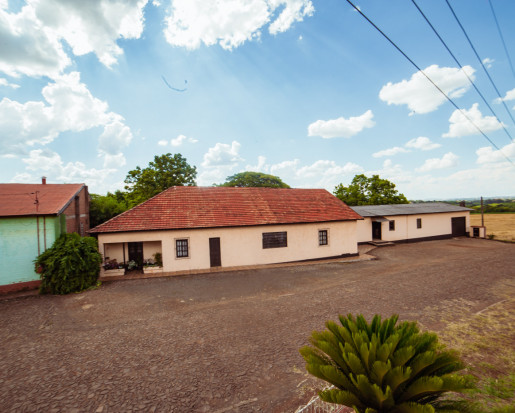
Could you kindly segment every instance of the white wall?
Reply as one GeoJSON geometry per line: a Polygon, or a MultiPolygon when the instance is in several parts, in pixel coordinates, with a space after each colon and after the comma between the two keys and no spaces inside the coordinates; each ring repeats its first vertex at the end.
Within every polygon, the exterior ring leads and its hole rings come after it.
{"type": "MultiPolygon", "coordinates": [[[[185,230],[147,231],[122,233],[98,234],[99,252],[111,251],[111,243],[156,241],[161,243],[161,249],[163,257],[163,271],[167,272],[210,268],[209,245],[209,238],[220,237],[220,242],[222,266],[225,267],[287,262],[336,256],[347,254],[357,254],[356,221],[285,225],[185,230]],[[262,249],[262,232],[287,232],[287,247],[262,249]],[[189,258],[176,258],[175,249],[175,239],[189,239],[189,258]],[[318,230],[328,230],[328,246],[318,246],[318,230]]],[[[109,255],[111,259],[115,257],[109,255]]]]}
{"type": "MultiPolygon", "coordinates": [[[[466,231],[470,231],[470,215],[468,211],[463,212],[438,213],[432,214],[408,215],[385,216],[386,219],[395,221],[395,231],[389,231],[389,222],[381,222],[382,241],[396,241],[421,238],[448,235],[452,235],[452,223],[451,219],[455,217],[466,217],[466,231]],[[422,218],[422,228],[417,229],[417,219],[422,218]]],[[[358,221],[357,227],[358,242],[367,242],[372,240],[372,218],[367,217],[362,221],[358,221]]]]}

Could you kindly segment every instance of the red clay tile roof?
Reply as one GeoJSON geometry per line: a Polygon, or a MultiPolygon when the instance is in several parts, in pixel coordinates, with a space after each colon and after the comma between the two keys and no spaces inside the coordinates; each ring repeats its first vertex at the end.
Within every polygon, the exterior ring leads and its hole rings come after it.
{"type": "Polygon", "coordinates": [[[228,227],[260,225],[356,220],[363,218],[345,204],[324,189],[287,189],[220,187],[179,187],[170,188],[141,204],[92,229],[90,233],[102,233],[153,230],[197,228],[228,227]]]}
{"type": "Polygon", "coordinates": [[[42,215],[55,215],[61,213],[63,210],[74,197],[84,186],[84,184],[23,184],[10,183],[6,184],[0,184],[0,216],[19,216],[42,215]],[[36,210],[35,198],[36,192],[39,203],[36,210]]]}

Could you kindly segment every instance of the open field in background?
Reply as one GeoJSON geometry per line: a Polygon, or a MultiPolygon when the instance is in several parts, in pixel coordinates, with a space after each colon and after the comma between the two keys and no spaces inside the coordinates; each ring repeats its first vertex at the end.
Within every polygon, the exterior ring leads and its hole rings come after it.
{"type": "MultiPolygon", "coordinates": [[[[487,235],[491,234],[495,235],[495,239],[515,241],[515,214],[505,213],[503,214],[484,214],[484,219],[487,235]]],[[[481,225],[481,214],[470,214],[470,221],[471,225],[481,225]]]]}

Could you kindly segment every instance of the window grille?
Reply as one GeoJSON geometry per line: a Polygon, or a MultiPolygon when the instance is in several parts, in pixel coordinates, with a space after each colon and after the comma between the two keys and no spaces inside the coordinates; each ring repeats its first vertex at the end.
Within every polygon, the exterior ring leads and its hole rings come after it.
{"type": "Polygon", "coordinates": [[[319,230],[319,245],[328,245],[328,231],[326,230],[319,230]]]}
{"type": "Polygon", "coordinates": [[[262,234],[262,241],[263,249],[287,247],[287,232],[285,231],[283,232],[271,232],[262,234]]]}
{"type": "Polygon", "coordinates": [[[188,240],[186,239],[179,239],[177,240],[176,241],[176,257],[179,258],[187,257],[189,256],[188,245],[188,240]]]}

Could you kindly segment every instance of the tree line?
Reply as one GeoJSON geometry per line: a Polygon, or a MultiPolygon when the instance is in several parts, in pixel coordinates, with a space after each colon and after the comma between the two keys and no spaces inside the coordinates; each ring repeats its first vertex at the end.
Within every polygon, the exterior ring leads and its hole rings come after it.
{"type": "MultiPolygon", "coordinates": [[[[113,193],[109,192],[105,195],[91,194],[90,215],[90,226],[94,227],[131,208],[151,198],[172,186],[196,186],[197,168],[190,165],[182,155],[167,153],[156,157],[144,169],[137,165],[135,169],[129,171],[124,181],[124,190],[118,190],[113,193]]],[[[369,177],[362,174],[355,176],[350,185],[346,186],[340,184],[335,187],[334,194],[348,205],[370,205],[408,203],[407,198],[395,189],[395,184],[376,175],[369,177]]],[[[259,172],[245,171],[227,177],[224,183],[218,184],[214,183],[213,186],[232,187],[256,187],[291,188],[284,182],[279,177],[259,172]]]]}

